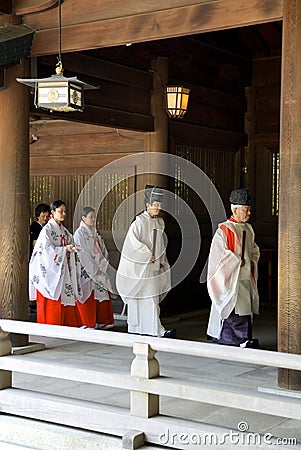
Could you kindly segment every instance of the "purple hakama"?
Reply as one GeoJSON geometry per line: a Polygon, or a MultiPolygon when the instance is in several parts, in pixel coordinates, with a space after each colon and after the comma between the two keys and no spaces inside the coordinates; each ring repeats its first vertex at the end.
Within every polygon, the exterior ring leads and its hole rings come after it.
{"type": "Polygon", "coordinates": [[[212,341],[219,344],[238,346],[248,340],[252,339],[251,316],[240,316],[236,314],[232,311],[229,317],[223,321],[223,325],[220,337],[219,339],[213,338],[212,341]]]}

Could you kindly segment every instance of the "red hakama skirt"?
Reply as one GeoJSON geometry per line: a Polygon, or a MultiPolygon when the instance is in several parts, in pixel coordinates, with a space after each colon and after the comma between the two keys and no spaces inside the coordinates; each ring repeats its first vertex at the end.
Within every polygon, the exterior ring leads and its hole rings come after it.
{"type": "Polygon", "coordinates": [[[88,299],[83,303],[77,301],[75,306],[65,306],[61,304],[60,299],[54,300],[45,297],[37,290],[37,322],[40,323],[78,327],[85,326],[89,328],[95,328],[96,323],[103,324],[114,324],[113,308],[111,299],[100,302],[94,299],[94,290],[88,299]]]}
{"type": "Polygon", "coordinates": [[[53,300],[45,297],[37,290],[37,322],[39,323],[59,325],[75,327],[81,326],[80,319],[76,306],[65,306],[61,304],[60,298],[57,300],[53,300]]]}
{"type": "Polygon", "coordinates": [[[114,324],[113,308],[111,299],[100,301],[102,302],[96,301],[94,295],[94,291],[92,291],[90,296],[84,303],[76,302],[82,325],[86,326],[90,328],[94,328],[96,324],[114,324]]]}

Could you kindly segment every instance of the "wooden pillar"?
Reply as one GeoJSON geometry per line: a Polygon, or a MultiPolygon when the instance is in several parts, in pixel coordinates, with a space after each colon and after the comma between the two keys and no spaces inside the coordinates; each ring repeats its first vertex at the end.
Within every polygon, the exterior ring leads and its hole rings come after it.
{"type": "MultiPolygon", "coordinates": [[[[28,262],[29,240],[29,108],[29,89],[16,81],[16,77],[27,77],[27,61],[6,70],[6,89],[0,92],[0,223],[1,236],[0,255],[0,317],[5,319],[28,320],[28,262]]],[[[27,337],[22,335],[14,335],[13,340],[13,346],[19,346],[27,344],[27,337]]]]}
{"type": "MultiPolygon", "coordinates": [[[[301,354],[301,278],[300,274],[301,236],[300,230],[301,218],[301,160],[300,155],[301,143],[301,0],[286,0],[283,4],[283,38],[282,61],[281,100],[280,156],[280,182],[279,205],[279,255],[278,304],[278,351],[301,354]]],[[[281,387],[289,389],[301,389],[301,372],[283,369],[279,369],[278,383],[281,387]]]]}
{"type": "MultiPolygon", "coordinates": [[[[153,152],[168,153],[168,117],[164,107],[164,88],[167,84],[168,78],[168,58],[160,57],[152,61],[152,70],[154,71],[153,78],[153,88],[151,100],[151,112],[154,118],[154,125],[155,131],[147,134],[145,140],[145,152],[153,152]]],[[[144,178],[144,183],[152,184],[167,188],[168,184],[167,178],[159,174],[162,169],[162,163],[160,159],[153,158],[152,161],[152,170],[158,172],[144,178]]],[[[143,185],[138,187],[142,189],[143,185]]]]}

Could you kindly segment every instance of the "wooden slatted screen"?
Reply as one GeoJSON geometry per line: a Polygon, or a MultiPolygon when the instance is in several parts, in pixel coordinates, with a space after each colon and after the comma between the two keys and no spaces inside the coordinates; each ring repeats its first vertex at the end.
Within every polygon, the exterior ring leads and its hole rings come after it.
{"type": "MultiPolygon", "coordinates": [[[[236,152],[224,152],[206,148],[191,147],[185,146],[176,146],[175,150],[175,154],[191,162],[200,168],[210,179],[217,189],[226,207],[227,207],[229,194],[235,186],[236,178],[235,172],[236,156],[236,152]]],[[[197,216],[200,221],[204,220],[206,216],[206,209],[203,203],[199,201],[196,194],[181,180],[181,170],[180,166],[176,166],[175,171],[175,178],[174,185],[175,193],[189,204],[197,216]]],[[[179,203],[177,208],[180,208],[179,203]]]]}
{"type": "MultiPolygon", "coordinates": [[[[67,217],[65,221],[65,225],[72,233],[73,223],[73,216],[76,204],[79,196],[91,175],[67,175],[63,176],[31,176],[30,202],[31,210],[31,217],[34,221],[34,212],[37,204],[43,202],[49,204],[56,199],[61,199],[66,203],[67,209],[67,217]]],[[[99,209],[97,220],[97,227],[101,230],[111,230],[113,216],[120,203],[133,192],[133,180],[130,178],[122,180],[124,174],[109,174],[98,178],[92,189],[85,190],[84,202],[86,206],[98,206],[99,193],[103,190],[107,193],[99,209]],[[116,187],[112,187],[117,181],[116,187]]],[[[121,231],[127,222],[119,220],[116,224],[121,231]]]]}

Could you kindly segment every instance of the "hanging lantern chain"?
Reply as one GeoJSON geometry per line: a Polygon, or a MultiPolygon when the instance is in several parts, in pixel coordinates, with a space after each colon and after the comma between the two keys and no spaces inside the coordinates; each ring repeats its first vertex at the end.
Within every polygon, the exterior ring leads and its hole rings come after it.
{"type": "Polygon", "coordinates": [[[59,0],[58,8],[58,12],[59,30],[59,48],[58,61],[56,65],[56,73],[58,74],[62,74],[63,72],[62,57],[61,52],[62,54],[62,35],[61,16],[61,0],[59,0]]]}

